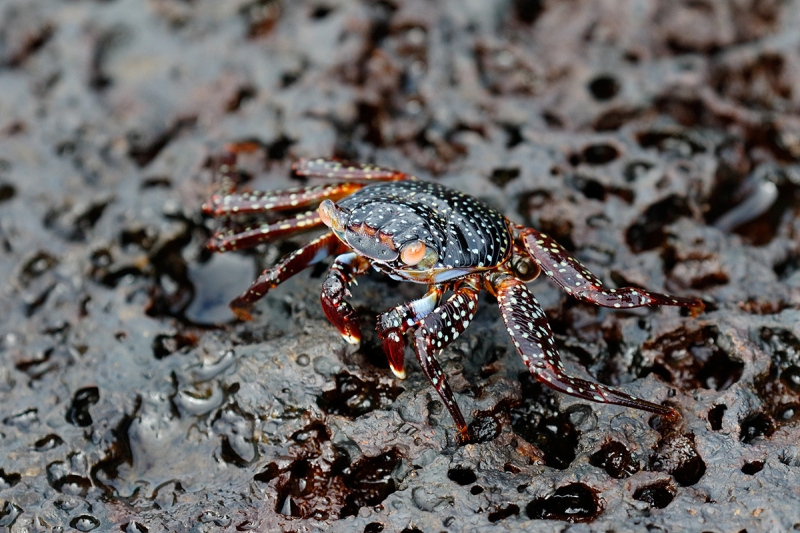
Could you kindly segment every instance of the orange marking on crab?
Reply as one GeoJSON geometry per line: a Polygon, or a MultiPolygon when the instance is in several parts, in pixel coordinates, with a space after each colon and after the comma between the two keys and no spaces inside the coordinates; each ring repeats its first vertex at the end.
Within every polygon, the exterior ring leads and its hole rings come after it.
{"type": "Polygon", "coordinates": [[[379,232],[377,236],[383,244],[393,250],[396,250],[396,246],[393,239],[393,236],[387,233],[379,232]]]}
{"type": "Polygon", "coordinates": [[[426,245],[421,241],[416,241],[404,247],[400,255],[402,261],[409,266],[414,266],[421,262],[425,256],[427,249],[426,245]]]}

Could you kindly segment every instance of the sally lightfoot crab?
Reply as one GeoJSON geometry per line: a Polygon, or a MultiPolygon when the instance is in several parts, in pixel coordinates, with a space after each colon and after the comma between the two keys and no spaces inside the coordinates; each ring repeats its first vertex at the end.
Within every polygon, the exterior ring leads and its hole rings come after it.
{"type": "Polygon", "coordinates": [[[380,315],[376,327],[391,369],[398,378],[404,378],[405,333],[413,329],[414,349],[421,368],[442,399],[456,425],[461,443],[470,441],[468,428],[436,356],[467,329],[477,310],[479,292],[484,288],[496,297],[505,326],[521,358],[534,378],[555,390],[591,401],[622,405],[670,417],[678,416],[673,409],[638,398],[620,390],[568,375],[559,357],[544,311],[526,285],[542,272],[573,297],[605,307],[624,308],[663,305],[689,308],[693,317],[705,308],[700,300],[656,293],[632,287],[609,289],[550,236],[516,224],[475,198],[435,183],[424,182],[396,170],[326,159],[302,159],[292,167],[296,175],[327,179],[322,185],[267,192],[234,193],[235,155],[229,152],[219,165],[223,186],[203,207],[205,212],[224,221],[224,227],[207,243],[210,249],[223,252],[245,248],[291,234],[327,227],[328,231],[264,271],[247,290],[230,304],[238,319],[250,319],[249,308],[273,288],[300,271],[329,257],[335,257],[322,287],[321,300],[324,313],[348,343],[360,342],[359,324],[346,297],[350,295],[348,286],[371,267],[395,279],[426,284],[429,290],[422,298],[396,307],[380,315]],[[256,214],[285,210],[297,213],[276,223],[246,224],[256,214]]]}

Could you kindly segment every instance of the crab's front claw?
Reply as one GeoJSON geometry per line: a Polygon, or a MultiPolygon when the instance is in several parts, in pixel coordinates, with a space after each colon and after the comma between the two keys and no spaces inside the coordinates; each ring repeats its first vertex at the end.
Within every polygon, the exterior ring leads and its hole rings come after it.
{"type": "Polygon", "coordinates": [[[360,328],[353,307],[343,298],[349,295],[344,278],[337,271],[333,271],[324,283],[321,295],[321,302],[324,313],[330,322],[335,326],[346,342],[356,345],[360,343],[361,337],[360,328]]]}
{"type": "Polygon", "coordinates": [[[378,334],[382,340],[383,349],[388,361],[390,368],[395,376],[399,379],[405,379],[406,375],[404,367],[405,343],[402,332],[398,329],[390,329],[378,334]]]}
{"type": "Polygon", "coordinates": [[[356,320],[354,311],[348,303],[343,301],[338,305],[332,305],[323,298],[322,301],[322,306],[326,316],[339,332],[345,341],[356,346],[360,343],[361,337],[360,326],[356,320]]]}

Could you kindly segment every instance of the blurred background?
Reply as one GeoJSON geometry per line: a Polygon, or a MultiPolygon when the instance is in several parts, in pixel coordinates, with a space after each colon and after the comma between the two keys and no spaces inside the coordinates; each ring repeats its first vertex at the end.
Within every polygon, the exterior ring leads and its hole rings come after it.
{"type": "Polygon", "coordinates": [[[796,0],[391,0],[228,0],[0,0],[0,529],[11,531],[403,531],[780,531],[800,525],[800,417],[800,90],[800,3],[796,0]],[[304,184],[289,171],[297,157],[336,156],[393,167],[476,195],[515,221],[547,231],[612,286],[634,285],[703,298],[708,312],[693,320],[672,309],[614,313],[571,300],[544,279],[531,285],[551,318],[559,349],[570,371],[676,407],[683,419],[669,424],[634,410],[585,403],[544,390],[525,373],[489,296],[469,331],[440,358],[479,444],[456,447],[451,419],[412,360],[406,381],[393,379],[372,328],[376,314],[420,294],[420,288],[370,275],[353,291],[365,338],[360,349],[349,352],[319,310],[320,269],[302,274],[264,299],[251,323],[236,323],[226,305],[266,266],[303,243],[303,238],[263,246],[254,252],[213,256],[203,247],[215,226],[199,209],[213,189],[214,159],[228,142],[249,142],[255,149],[239,161],[243,188],[271,189],[304,184]]]}

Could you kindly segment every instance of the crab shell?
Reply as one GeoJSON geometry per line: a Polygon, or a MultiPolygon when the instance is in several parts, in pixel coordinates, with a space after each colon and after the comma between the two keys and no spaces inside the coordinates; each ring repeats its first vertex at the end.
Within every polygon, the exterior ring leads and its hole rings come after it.
{"type": "Polygon", "coordinates": [[[434,183],[415,181],[401,181],[376,184],[366,187],[343,199],[337,204],[327,199],[318,207],[321,218],[350,249],[372,261],[375,268],[395,278],[422,283],[439,283],[473,272],[491,269],[505,262],[511,255],[513,237],[509,222],[502,214],[470,196],[434,183]],[[425,253],[417,262],[404,260],[403,253],[419,243],[425,244],[425,253]]]}

